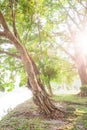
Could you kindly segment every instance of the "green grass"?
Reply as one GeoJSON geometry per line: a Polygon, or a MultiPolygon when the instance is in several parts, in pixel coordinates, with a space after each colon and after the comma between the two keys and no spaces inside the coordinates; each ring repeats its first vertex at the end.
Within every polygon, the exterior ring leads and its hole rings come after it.
{"type": "Polygon", "coordinates": [[[15,112],[13,111],[11,112],[2,119],[0,123],[0,130],[32,130],[30,129],[35,130],[41,130],[48,129],[49,123],[50,122],[48,122],[41,117],[40,116],[38,117],[39,116],[33,117],[29,117],[29,118],[21,113],[21,115],[15,115],[15,112]]]}
{"type": "Polygon", "coordinates": [[[39,118],[26,119],[26,117],[13,117],[9,118],[9,115],[5,120],[1,121],[0,126],[0,130],[7,130],[8,127],[9,130],[13,129],[11,130],[29,130],[33,129],[38,130],[44,130],[44,126],[42,129],[41,123],[42,125],[42,120],[39,118]]]}
{"type": "Polygon", "coordinates": [[[0,121],[0,130],[53,130],[55,126],[56,127],[59,128],[57,127],[61,126],[61,125],[60,121],[59,123],[57,122],[59,121],[55,122],[51,120],[44,119],[42,115],[32,115],[32,112],[35,112],[37,110],[37,106],[36,108],[35,104],[33,104],[32,100],[28,100],[30,101],[27,101],[21,104],[7,115],[0,121]]]}
{"type": "Polygon", "coordinates": [[[71,123],[73,123],[73,127],[71,128],[70,128],[72,125],[68,125],[64,127],[64,130],[87,130],[87,97],[80,97],[77,95],[57,95],[52,98],[55,100],[61,102],[65,102],[67,105],[67,110],[68,108],[71,115],[72,113],[72,115],[69,120],[71,120],[72,117],[73,122],[71,123]],[[75,116],[74,120],[73,120],[73,116],[75,116]],[[73,108],[75,109],[72,109],[73,108]],[[72,111],[73,110],[75,111],[72,111]],[[70,112],[71,111],[73,112],[70,112]]]}
{"type": "Polygon", "coordinates": [[[75,95],[71,94],[73,95],[58,95],[54,96],[54,98],[53,99],[57,101],[62,101],[65,102],[63,101],[68,102],[83,103],[87,103],[87,97],[82,98],[82,97],[75,95]]]}
{"type": "Polygon", "coordinates": [[[64,107],[65,107],[69,110],[66,117],[63,123],[63,120],[56,120],[58,121],[52,120],[48,120],[43,118],[42,115],[37,116],[39,115],[34,116],[30,115],[26,115],[26,112],[30,112],[31,113],[36,111],[37,109],[37,107],[33,104],[32,100],[27,101],[24,103],[20,105],[15,109],[3,118],[1,122],[0,120],[0,130],[56,130],[60,128],[62,130],[86,130],[87,128],[87,107],[86,102],[87,104],[87,99],[86,97],[84,98],[74,95],[58,95],[60,96],[55,96],[52,98],[59,102],[63,102],[64,107]],[[73,103],[80,103],[79,105],[73,103]],[[83,105],[84,104],[86,105],[83,105]]]}
{"type": "Polygon", "coordinates": [[[87,97],[80,97],[76,95],[60,95],[58,96],[54,96],[53,99],[57,101],[62,102],[71,103],[71,104],[67,106],[68,108],[68,106],[71,107],[75,108],[77,110],[75,111],[81,112],[82,110],[83,113],[87,113],[87,97]],[[75,103],[75,104],[74,105],[74,103],[75,103]]]}
{"type": "Polygon", "coordinates": [[[74,125],[74,126],[72,130],[87,130],[87,114],[83,114],[82,116],[79,116],[74,125]]]}

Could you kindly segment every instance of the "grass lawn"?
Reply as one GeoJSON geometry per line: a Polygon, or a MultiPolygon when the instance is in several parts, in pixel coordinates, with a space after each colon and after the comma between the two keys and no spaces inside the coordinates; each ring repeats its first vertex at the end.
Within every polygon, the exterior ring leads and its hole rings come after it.
{"type": "MultiPolygon", "coordinates": [[[[71,117],[71,121],[73,124],[73,128],[72,126],[71,130],[87,130],[87,97],[82,98],[84,97],[80,97],[77,95],[59,95],[57,96],[57,95],[52,98],[56,101],[63,102],[67,105],[66,109],[67,107],[68,112],[71,112],[72,118],[71,117]],[[74,119],[73,116],[76,116],[74,119]],[[73,117],[73,121],[72,119],[73,117]]],[[[64,130],[66,130],[65,127],[64,130]]],[[[69,129],[68,127],[67,130],[69,129]]]]}
{"type": "Polygon", "coordinates": [[[59,104],[67,111],[66,118],[65,117],[62,121],[61,119],[55,120],[46,119],[41,115],[38,114],[37,109],[37,108],[31,99],[19,105],[12,111],[7,114],[0,122],[0,130],[87,130],[87,98],[83,98],[75,95],[60,95],[58,96],[54,96],[53,99],[55,99],[56,102],[54,103],[59,104]]]}
{"type": "Polygon", "coordinates": [[[54,100],[59,101],[72,102],[81,103],[85,104],[83,103],[87,103],[87,97],[85,97],[83,98],[77,95],[71,94],[73,95],[57,95],[53,97],[54,100]]]}

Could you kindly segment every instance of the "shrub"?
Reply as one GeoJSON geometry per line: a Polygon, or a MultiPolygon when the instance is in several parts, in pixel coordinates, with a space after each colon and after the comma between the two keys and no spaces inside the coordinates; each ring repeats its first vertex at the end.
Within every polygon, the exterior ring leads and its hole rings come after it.
{"type": "Polygon", "coordinates": [[[87,85],[83,85],[80,89],[81,89],[81,96],[87,96],[87,85]]]}

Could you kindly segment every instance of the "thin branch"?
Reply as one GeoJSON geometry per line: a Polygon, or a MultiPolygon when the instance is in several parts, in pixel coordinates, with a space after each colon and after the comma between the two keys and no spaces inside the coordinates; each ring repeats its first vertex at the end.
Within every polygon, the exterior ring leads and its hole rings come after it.
{"type": "Polygon", "coordinates": [[[66,22],[70,35],[71,40],[72,38],[72,30],[70,26],[68,21],[66,22]]]}
{"type": "Polygon", "coordinates": [[[0,54],[5,54],[16,58],[21,60],[21,57],[19,55],[15,54],[13,54],[9,52],[2,50],[0,50],[0,54]]]}
{"type": "Polygon", "coordinates": [[[81,6],[82,4],[82,8],[83,6],[87,11],[87,6],[86,6],[80,1],[78,1],[81,6]]]}
{"type": "Polygon", "coordinates": [[[42,42],[41,35],[40,24],[40,20],[38,8],[38,2],[36,0],[36,9],[37,21],[37,25],[39,38],[39,43],[41,46],[41,40],[42,42]]]}
{"type": "Polygon", "coordinates": [[[80,13],[79,13],[74,5],[73,7],[70,1],[68,3],[73,10],[77,13],[77,16],[81,24],[81,22],[80,13]]]}
{"type": "Polygon", "coordinates": [[[40,25],[40,21],[39,17],[37,17],[38,21],[37,23],[38,29],[39,34],[38,32],[39,36],[39,44],[41,44],[41,40],[42,42],[41,38],[40,25]]]}
{"type": "Polygon", "coordinates": [[[30,29],[26,30],[26,34],[25,41],[27,44],[29,36],[28,35],[30,30],[28,30],[30,29]]]}
{"type": "Polygon", "coordinates": [[[12,18],[13,30],[15,36],[20,40],[16,27],[16,22],[15,24],[16,20],[16,10],[17,2],[16,4],[15,0],[13,4],[13,0],[9,0],[10,7],[12,12],[12,18]]]}
{"type": "Polygon", "coordinates": [[[40,22],[39,9],[38,7],[39,5],[38,1],[36,1],[36,9],[37,21],[38,34],[39,41],[40,53],[40,59],[44,60],[43,59],[42,46],[42,40],[41,34],[41,30],[40,26],[41,28],[40,22]]]}
{"type": "Polygon", "coordinates": [[[3,22],[2,25],[4,29],[4,37],[10,41],[11,41],[12,44],[16,47],[17,50],[18,50],[18,52],[22,53],[21,49],[24,49],[26,51],[26,49],[23,48],[23,46],[21,45],[20,41],[15,37],[15,35],[10,31],[10,29],[8,28],[8,26],[4,18],[3,14],[2,14],[2,12],[0,11],[0,21],[3,22]],[[5,26],[6,25],[6,26],[5,26]],[[6,27],[6,28],[5,28],[6,27]]]}
{"type": "Polygon", "coordinates": [[[1,10],[0,12],[0,22],[2,25],[4,29],[4,31],[8,31],[9,29],[6,22],[5,23],[4,15],[3,17],[1,10]]]}
{"type": "Polygon", "coordinates": [[[75,55],[74,57],[71,53],[70,55],[70,52],[68,52],[65,48],[60,45],[57,45],[69,56],[71,57],[70,58],[74,61],[76,61],[75,55]]]}
{"type": "Polygon", "coordinates": [[[84,27],[85,25],[85,24],[87,21],[87,1],[86,4],[85,13],[83,19],[84,27]]]}
{"type": "MultiPolygon", "coordinates": [[[[60,47],[63,51],[64,52],[69,56],[70,56],[71,60],[72,59],[75,63],[76,61],[75,55],[74,57],[71,53],[70,55],[70,52],[65,49],[65,48],[60,45],[57,46],[60,47]]],[[[47,35],[51,40],[51,41],[56,43],[57,44],[57,42],[55,42],[52,38],[53,36],[48,35],[48,34],[45,30],[45,32],[47,35]]]]}
{"type": "Polygon", "coordinates": [[[75,42],[75,37],[77,32],[72,30],[70,25],[69,24],[68,20],[67,23],[66,21],[67,26],[70,36],[71,41],[74,42],[75,42]]]}
{"type": "Polygon", "coordinates": [[[68,16],[78,29],[79,30],[80,30],[80,26],[79,28],[78,24],[71,16],[63,5],[61,1],[59,0],[60,3],[67,14],[68,16]]]}

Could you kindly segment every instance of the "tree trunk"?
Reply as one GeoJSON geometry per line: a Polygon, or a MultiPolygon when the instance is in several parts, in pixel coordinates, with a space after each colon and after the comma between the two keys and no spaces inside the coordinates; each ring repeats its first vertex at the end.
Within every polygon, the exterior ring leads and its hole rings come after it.
{"type": "Polygon", "coordinates": [[[53,119],[63,118],[64,116],[64,112],[56,107],[46,93],[44,93],[44,91],[39,92],[41,91],[35,91],[34,96],[33,98],[35,103],[36,103],[37,106],[39,106],[39,110],[47,117],[53,119]]]}
{"type": "Polygon", "coordinates": [[[83,51],[77,39],[76,40],[76,36],[72,36],[74,37],[73,46],[74,44],[75,57],[75,61],[77,65],[78,72],[82,85],[87,85],[87,56],[83,51]]]}
{"type": "Polygon", "coordinates": [[[83,65],[79,65],[78,70],[79,75],[81,80],[81,84],[83,85],[87,85],[87,73],[86,72],[87,68],[83,65]]]}
{"type": "Polygon", "coordinates": [[[48,85],[48,89],[50,96],[53,96],[53,94],[50,82],[49,80],[48,85]]]}
{"type": "Polygon", "coordinates": [[[82,55],[78,58],[79,62],[77,62],[78,72],[81,82],[81,92],[78,94],[81,96],[87,96],[87,87],[86,89],[87,83],[87,67],[86,56],[82,55]],[[83,88],[82,89],[82,87],[83,87],[83,88]]]}
{"type": "MultiPolygon", "coordinates": [[[[36,65],[32,59],[30,56],[30,58],[32,62],[32,64],[34,68],[35,74],[38,75],[37,81],[39,86],[40,86],[41,90],[42,91],[35,90],[37,91],[32,91],[33,93],[33,99],[35,104],[39,107],[39,111],[45,115],[47,117],[53,119],[60,118],[64,117],[64,112],[58,109],[53,103],[53,100],[52,102],[49,96],[46,92],[45,88],[42,83],[39,76],[39,72],[36,65]]],[[[32,89],[32,86],[30,85],[30,81],[28,78],[28,85],[27,85],[29,89],[33,90],[32,89]]]]}
{"type": "Polygon", "coordinates": [[[56,107],[51,100],[46,92],[44,87],[40,79],[39,72],[34,62],[30,56],[26,49],[14,34],[12,34],[12,33],[9,29],[5,20],[1,12],[0,13],[0,22],[2,25],[4,29],[4,31],[0,33],[1,35],[2,36],[10,40],[12,44],[16,47],[17,51],[20,53],[21,59],[24,65],[25,70],[28,76],[28,88],[30,85],[31,91],[32,89],[33,97],[34,101],[39,108],[40,111],[44,113],[44,114],[50,118],[60,118],[61,116],[61,119],[64,115],[64,112],[63,112],[56,107]]]}
{"type": "Polygon", "coordinates": [[[77,60],[76,61],[79,75],[81,82],[82,85],[87,85],[87,61],[86,56],[82,54],[78,54],[77,56],[76,54],[77,60]]]}

